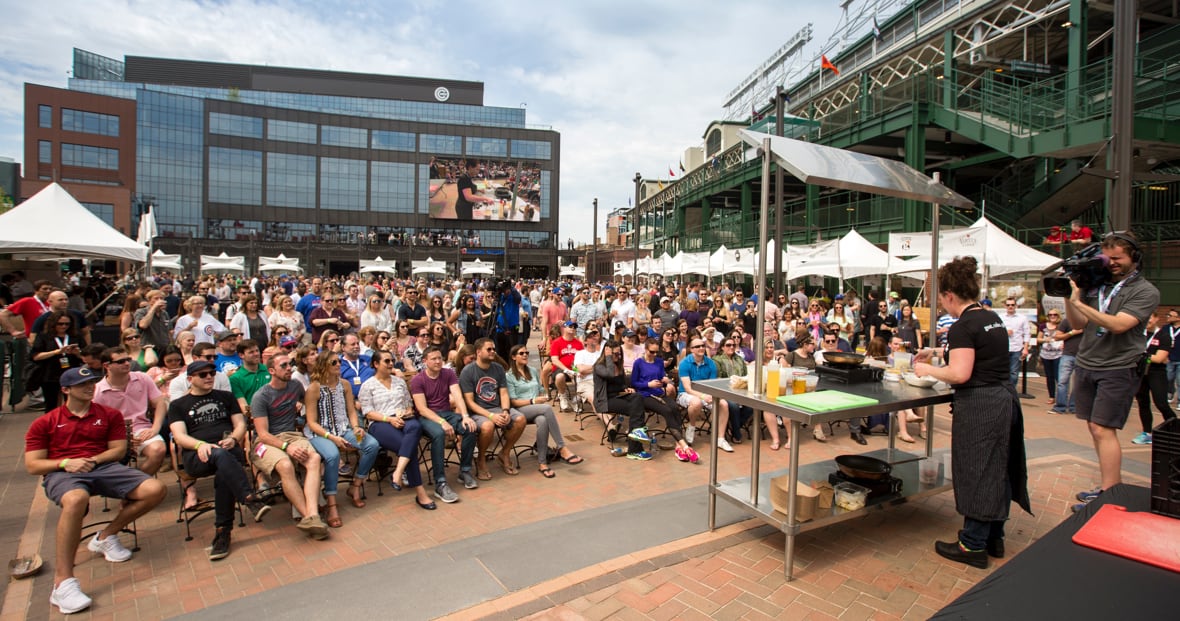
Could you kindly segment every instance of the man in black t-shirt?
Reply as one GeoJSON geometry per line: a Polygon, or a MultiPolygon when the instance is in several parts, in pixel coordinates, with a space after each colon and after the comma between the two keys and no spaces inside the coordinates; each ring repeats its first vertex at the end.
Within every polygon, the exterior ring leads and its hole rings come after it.
{"type": "Polygon", "coordinates": [[[478,175],[479,167],[478,160],[466,160],[465,173],[459,179],[457,185],[458,194],[455,207],[457,219],[473,220],[473,208],[476,203],[495,203],[494,199],[488,197],[480,196],[473,178],[478,175]]]}
{"type": "Polygon", "coordinates": [[[237,401],[230,392],[212,389],[217,367],[209,360],[199,360],[188,365],[186,372],[191,385],[188,393],[171,403],[168,410],[168,422],[174,440],[182,450],[182,460],[185,471],[193,477],[215,476],[215,520],[216,532],[209,555],[210,560],[218,560],[229,555],[230,534],[233,524],[235,501],[247,506],[257,523],[271,509],[253,494],[245,467],[245,456],[242,447],[246,431],[246,424],[237,401]]]}

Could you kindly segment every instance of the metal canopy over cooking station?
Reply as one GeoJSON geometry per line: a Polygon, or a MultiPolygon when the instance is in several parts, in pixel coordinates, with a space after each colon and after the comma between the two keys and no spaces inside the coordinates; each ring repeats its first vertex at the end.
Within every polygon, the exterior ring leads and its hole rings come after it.
{"type": "MultiPolygon", "coordinates": [[[[926,406],[927,435],[925,456],[928,460],[933,450],[933,405],[951,401],[952,391],[912,387],[903,383],[838,383],[832,378],[820,378],[818,390],[832,389],[878,400],[874,405],[814,413],[765,399],[762,370],[762,338],[757,339],[751,391],[731,389],[727,380],[693,382],[705,394],[780,415],[789,422],[791,439],[787,519],[776,516],[769,502],[769,477],[760,474],[761,425],[753,424],[750,476],[726,482],[717,482],[717,425],[712,425],[709,491],[709,529],[716,527],[716,499],[720,497],[745,508],[782,530],[786,536],[784,571],[788,581],[793,579],[795,536],[804,529],[815,528],[835,520],[850,519],[877,508],[947,489],[945,476],[932,485],[918,485],[915,462],[923,457],[895,451],[891,425],[889,447],[884,456],[886,461],[903,466],[895,470],[904,483],[900,495],[888,496],[857,511],[833,511],[803,525],[795,524],[799,470],[800,425],[843,420],[903,409],[926,406]],[[912,474],[913,482],[905,486],[912,474]]],[[[865,192],[932,203],[932,272],[936,272],[939,206],[971,207],[973,203],[944,185],[899,162],[873,156],[742,129],[739,134],[746,143],[757,148],[762,160],[761,208],[759,248],[767,248],[771,160],[804,183],[865,192]]],[[[756,267],[755,286],[761,288],[767,281],[766,253],[762,253],[756,267]]],[[[759,312],[755,334],[764,334],[765,316],[759,312]]],[[[930,300],[937,300],[937,284],[932,282],[930,300]]],[[[822,467],[814,465],[808,471],[822,467]]]]}

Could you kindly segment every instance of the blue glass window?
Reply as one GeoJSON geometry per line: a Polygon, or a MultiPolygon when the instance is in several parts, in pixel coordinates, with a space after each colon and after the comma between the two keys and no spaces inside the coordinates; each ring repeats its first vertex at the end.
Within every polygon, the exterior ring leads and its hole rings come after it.
{"type": "Polygon", "coordinates": [[[415,213],[415,165],[408,163],[375,162],[371,162],[371,211],[382,212],[415,213]]]}
{"type": "Polygon", "coordinates": [[[304,208],[314,209],[316,205],[316,162],[313,156],[273,153],[267,153],[267,204],[273,206],[304,208]]]}
{"type": "Polygon", "coordinates": [[[119,116],[62,108],[61,113],[61,129],[68,131],[117,137],[119,133],[119,116]]]}
{"type": "Polygon", "coordinates": [[[517,158],[521,158],[547,160],[551,159],[552,144],[547,141],[523,140],[511,140],[512,157],[517,158]]]}
{"type": "Polygon", "coordinates": [[[416,148],[416,137],[414,133],[406,132],[399,132],[379,130],[373,130],[371,133],[371,148],[375,149],[413,152],[416,148]]]}
{"type": "Polygon", "coordinates": [[[38,142],[39,152],[39,163],[49,164],[53,164],[52,149],[52,143],[49,141],[42,140],[38,142]]]}
{"type": "Polygon", "coordinates": [[[349,147],[358,148],[366,148],[368,145],[368,139],[367,130],[362,128],[355,128],[321,125],[321,144],[331,146],[349,147]]]}
{"type": "Polygon", "coordinates": [[[110,226],[114,227],[114,206],[111,204],[95,203],[81,202],[82,205],[110,226]]]}
{"type": "Polygon", "coordinates": [[[328,209],[359,211],[366,211],[367,161],[325,157],[320,160],[321,169],[320,180],[320,209],[328,209]]]}
{"type": "MultiPolygon", "coordinates": [[[[157,214],[157,223],[162,236],[199,237],[204,234],[205,221],[203,214],[205,191],[204,166],[205,157],[204,134],[206,121],[205,102],[200,99],[141,89],[131,92],[136,102],[136,189],[144,195],[157,197],[161,206],[157,214]]],[[[123,87],[123,83],[101,82],[108,87],[123,87]]]]}
{"type": "Polygon", "coordinates": [[[263,119],[260,118],[213,112],[209,116],[209,130],[211,134],[227,135],[261,139],[263,135],[263,119]]]}
{"type": "Polygon", "coordinates": [[[273,140],[311,144],[317,144],[317,128],[315,124],[276,120],[268,120],[267,129],[267,138],[273,140]]]}
{"type": "Polygon", "coordinates": [[[38,105],[39,127],[44,128],[53,128],[52,117],[52,109],[50,105],[38,105]]]}
{"type": "Polygon", "coordinates": [[[484,157],[506,157],[508,153],[507,139],[502,139],[478,137],[467,137],[467,154],[484,157]]]}
{"type": "Polygon", "coordinates": [[[244,150],[216,147],[209,147],[208,191],[209,201],[231,204],[248,205],[262,205],[262,155],[261,151],[244,150]]]}
{"type": "Polygon", "coordinates": [[[112,170],[118,170],[119,164],[119,151],[115,149],[84,145],[79,145],[67,143],[62,143],[62,164],[68,166],[74,166],[112,170]]]}
{"type": "Polygon", "coordinates": [[[458,136],[452,136],[428,134],[422,134],[420,138],[421,139],[420,150],[425,153],[439,154],[462,155],[462,138],[458,136]]]}
{"type": "Polygon", "coordinates": [[[540,199],[541,215],[542,219],[550,217],[550,192],[552,171],[542,170],[540,181],[540,199]]]}

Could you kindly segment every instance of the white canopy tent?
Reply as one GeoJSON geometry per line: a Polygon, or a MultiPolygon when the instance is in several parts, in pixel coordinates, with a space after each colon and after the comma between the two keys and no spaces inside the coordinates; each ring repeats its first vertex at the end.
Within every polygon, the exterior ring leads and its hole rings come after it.
{"type": "Polygon", "coordinates": [[[614,262],[614,268],[613,275],[623,277],[632,275],[633,265],[631,261],[627,261],[623,262],[614,262]]]}
{"type": "Polygon", "coordinates": [[[153,269],[160,270],[170,270],[178,272],[183,270],[180,260],[182,255],[165,254],[161,250],[157,250],[151,255],[153,269]]]}
{"type": "Polygon", "coordinates": [[[839,245],[841,278],[846,279],[856,278],[871,275],[883,274],[887,267],[889,259],[888,253],[867,240],[853,228],[840,239],[839,245]]]}
{"type": "Polygon", "coordinates": [[[200,271],[203,273],[210,272],[245,272],[244,261],[244,256],[228,256],[224,251],[217,256],[209,255],[200,255],[201,265],[200,271]]]}
{"type": "Polygon", "coordinates": [[[808,276],[822,276],[836,278],[841,277],[840,264],[839,239],[833,239],[813,244],[801,245],[788,245],[784,262],[787,277],[791,279],[800,278],[808,276]]]}
{"type": "MultiPolygon", "coordinates": [[[[1040,272],[1061,260],[1057,257],[1041,252],[1021,243],[985,218],[981,218],[969,227],[940,232],[938,264],[943,265],[957,256],[973,256],[978,260],[987,278],[1023,273],[1040,272]]],[[[896,250],[894,246],[894,234],[890,240],[890,273],[901,274],[929,271],[931,256],[929,233],[909,235],[909,239],[899,238],[896,250]],[[910,254],[918,251],[917,257],[902,261],[896,258],[895,251],[910,254]]]]}
{"type": "Polygon", "coordinates": [[[141,263],[147,260],[149,253],[148,249],[107,224],[82,205],[57,183],[51,183],[34,196],[0,216],[0,252],[33,259],[64,258],[95,258],[137,262],[141,263]]]}
{"type": "Polygon", "coordinates": [[[302,272],[303,270],[298,264],[300,260],[297,258],[289,258],[281,253],[276,257],[259,257],[260,266],[258,271],[265,272],[269,272],[273,271],[282,272],[302,272]]]}
{"type": "Polygon", "coordinates": [[[371,273],[380,272],[392,274],[396,274],[396,261],[390,260],[388,261],[379,256],[372,260],[364,260],[360,261],[360,273],[371,273]]]}
{"type": "Polygon", "coordinates": [[[447,271],[445,262],[435,262],[432,257],[428,257],[425,261],[412,261],[412,275],[429,274],[441,274],[445,275],[447,271]]]}
{"type": "Polygon", "coordinates": [[[719,277],[727,274],[738,273],[753,276],[755,269],[754,258],[755,254],[752,249],[729,249],[722,245],[709,257],[709,277],[719,277]]]}
{"type": "Polygon", "coordinates": [[[463,261],[461,268],[461,276],[466,277],[476,275],[493,275],[495,272],[495,265],[492,263],[482,262],[479,258],[472,261],[463,261]]]}
{"type": "Polygon", "coordinates": [[[561,266],[559,272],[559,277],[585,278],[585,268],[574,265],[561,266]]]}

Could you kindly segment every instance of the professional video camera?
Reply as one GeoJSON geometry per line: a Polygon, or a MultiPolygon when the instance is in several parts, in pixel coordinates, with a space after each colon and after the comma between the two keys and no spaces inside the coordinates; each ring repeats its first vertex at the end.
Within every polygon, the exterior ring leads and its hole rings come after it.
{"type": "Polygon", "coordinates": [[[1102,252],[1100,243],[1093,243],[1083,249],[1076,254],[1060,263],[1053,266],[1048,271],[1055,271],[1060,268],[1064,271],[1064,276],[1047,276],[1043,278],[1043,285],[1047,295],[1068,298],[1073,292],[1068,280],[1073,280],[1082,291],[1088,291],[1098,287],[1109,281],[1112,275],[1109,266],[1109,260],[1102,252]]]}

